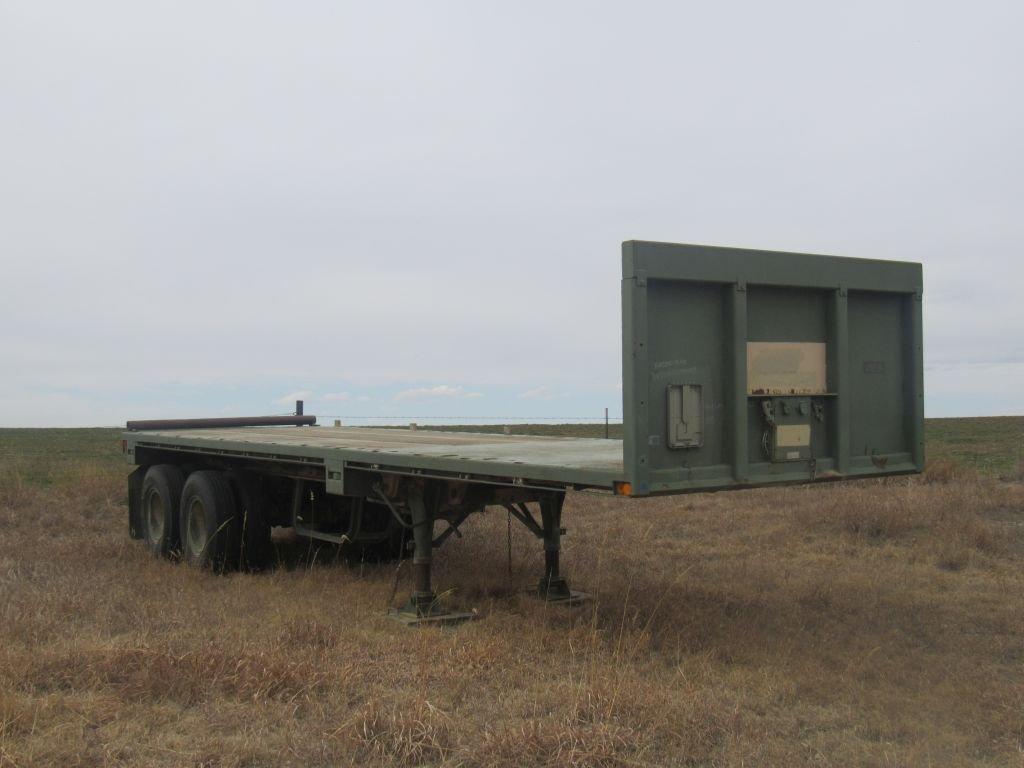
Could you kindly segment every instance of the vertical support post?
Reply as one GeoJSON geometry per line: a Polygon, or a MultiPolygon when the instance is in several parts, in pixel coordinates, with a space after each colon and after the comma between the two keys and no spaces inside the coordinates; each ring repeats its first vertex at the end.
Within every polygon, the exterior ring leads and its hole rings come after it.
{"type": "Polygon", "coordinates": [[[302,416],[304,411],[304,400],[296,400],[295,409],[295,416],[302,416]]]}
{"type": "Polygon", "coordinates": [[[913,461],[918,471],[923,471],[925,462],[924,409],[923,327],[922,316],[922,288],[919,287],[906,301],[909,338],[905,338],[908,345],[905,368],[911,375],[907,377],[911,384],[909,401],[910,405],[906,417],[909,422],[906,432],[913,461]]]}
{"type": "Polygon", "coordinates": [[[412,594],[401,612],[418,616],[428,616],[437,611],[436,596],[432,588],[431,573],[433,542],[434,505],[422,486],[414,485],[409,491],[408,501],[413,525],[414,552],[412,564],[414,585],[412,594]]]}
{"type": "Polygon", "coordinates": [[[728,413],[731,430],[730,440],[733,475],[737,483],[749,483],[748,454],[748,404],[747,381],[747,298],[746,283],[738,282],[726,287],[729,318],[729,349],[732,386],[727,393],[728,413]]]}
{"type": "Polygon", "coordinates": [[[567,581],[560,573],[560,541],[562,533],[561,516],[565,496],[563,492],[546,496],[540,500],[541,522],[544,535],[544,547],[545,561],[544,572],[538,588],[539,595],[545,600],[569,600],[573,597],[567,581]]]}
{"type": "Polygon", "coordinates": [[[645,496],[650,494],[650,469],[648,461],[648,444],[651,426],[649,422],[649,389],[650,373],[648,361],[647,331],[648,303],[647,277],[634,243],[628,241],[623,244],[622,312],[623,320],[623,453],[625,478],[632,485],[632,496],[645,496]]]}
{"type": "Polygon", "coordinates": [[[849,376],[849,338],[848,297],[846,288],[841,286],[834,291],[831,301],[831,320],[828,337],[830,353],[828,358],[830,386],[835,395],[833,414],[830,420],[836,469],[841,475],[848,475],[850,467],[850,430],[851,426],[849,376]]]}
{"type": "Polygon", "coordinates": [[[605,424],[605,436],[604,434],[605,439],[609,439],[609,410],[606,406],[604,410],[605,424]]]}

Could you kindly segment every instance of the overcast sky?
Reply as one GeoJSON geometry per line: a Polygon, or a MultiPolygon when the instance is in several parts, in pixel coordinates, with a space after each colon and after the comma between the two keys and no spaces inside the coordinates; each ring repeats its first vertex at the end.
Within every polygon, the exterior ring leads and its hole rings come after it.
{"type": "Polygon", "coordinates": [[[63,2],[0,0],[0,426],[105,425],[143,417],[287,412],[299,392],[318,415],[585,416],[620,412],[620,242],[632,238],[922,261],[924,270],[927,415],[1024,414],[1022,307],[1024,220],[1024,5],[1020,2],[699,3],[667,2],[63,2]]]}

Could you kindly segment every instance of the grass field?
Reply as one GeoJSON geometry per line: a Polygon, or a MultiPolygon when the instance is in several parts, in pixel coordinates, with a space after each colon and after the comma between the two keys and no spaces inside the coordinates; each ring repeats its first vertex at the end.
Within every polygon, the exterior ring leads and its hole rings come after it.
{"type": "Polygon", "coordinates": [[[277,538],[280,566],[267,573],[214,576],[151,557],[126,535],[125,476],[116,430],[0,430],[0,766],[310,766],[367,765],[1024,766],[1024,495],[1020,459],[1024,418],[933,420],[927,424],[929,472],[916,478],[630,501],[591,492],[569,495],[564,563],[574,586],[594,593],[595,602],[575,610],[545,606],[523,592],[541,572],[541,547],[518,525],[508,531],[505,511],[489,510],[437,553],[436,583],[454,605],[479,609],[480,620],[452,629],[407,629],[384,617],[409,589],[408,567],[347,562],[330,549],[310,550],[282,532],[277,538]]]}

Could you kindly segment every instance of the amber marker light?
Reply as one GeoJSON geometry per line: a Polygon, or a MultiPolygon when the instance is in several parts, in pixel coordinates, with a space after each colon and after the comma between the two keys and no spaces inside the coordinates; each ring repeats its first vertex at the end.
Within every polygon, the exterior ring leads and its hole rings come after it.
{"type": "Polygon", "coordinates": [[[628,482],[614,482],[614,491],[615,495],[626,496],[632,496],[632,485],[628,482]]]}

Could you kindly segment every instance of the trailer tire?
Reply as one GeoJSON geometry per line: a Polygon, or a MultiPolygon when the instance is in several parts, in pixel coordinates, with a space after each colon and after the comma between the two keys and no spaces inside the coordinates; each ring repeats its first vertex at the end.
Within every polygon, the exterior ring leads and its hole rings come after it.
{"type": "Polygon", "coordinates": [[[244,570],[260,570],[268,566],[273,560],[274,551],[271,536],[271,528],[267,497],[262,485],[261,478],[249,472],[233,469],[224,473],[235,495],[241,529],[236,560],[237,566],[244,570]]]}
{"type": "Polygon", "coordinates": [[[165,557],[170,556],[179,550],[180,546],[178,510],[184,482],[183,475],[177,466],[164,464],[150,467],[146,472],[142,482],[141,495],[141,527],[147,546],[154,555],[165,557]]]}
{"type": "Polygon", "coordinates": [[[239,512],[230,483],[222,472],[213,470],[200,470],[191,473],[185,483],[181,494],[180,517],[181,546],[183,559],[194,567],[208,568],[219,572],[232,568],[237,561],[241,529],[239,512]]]}

